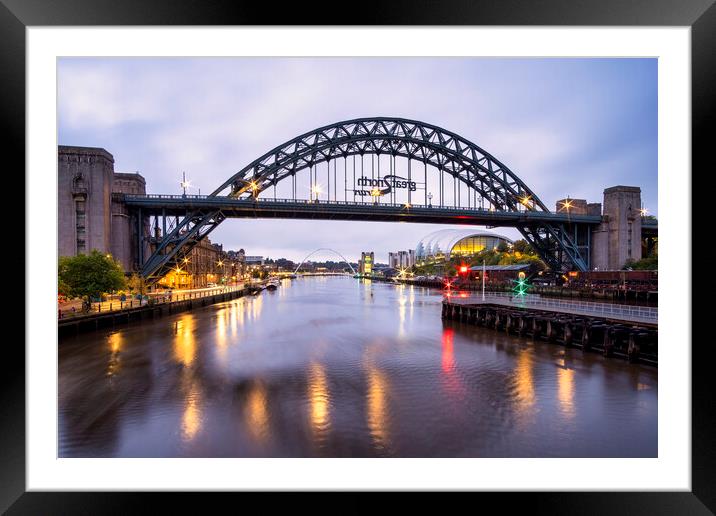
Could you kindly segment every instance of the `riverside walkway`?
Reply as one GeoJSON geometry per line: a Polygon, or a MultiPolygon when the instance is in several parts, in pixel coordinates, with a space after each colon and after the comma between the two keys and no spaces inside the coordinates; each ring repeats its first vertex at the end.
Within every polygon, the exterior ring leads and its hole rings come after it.
{"type": "Polygon", "coordinates": [[[522,308],[538,309],[543,311],[567,314],[600,317],[627,322],[652,325],[658,325],[658,308],[639,306],[592,302],[546,298],[538,295],[528,294],[521,296],[516,296],[512,293],[492,292],[486,292],[483,300],[482,294],[473,292],[461,292],[447,292],[444,298],[445,302],[458,305],[473,305],[488,304],[522,308]]]}

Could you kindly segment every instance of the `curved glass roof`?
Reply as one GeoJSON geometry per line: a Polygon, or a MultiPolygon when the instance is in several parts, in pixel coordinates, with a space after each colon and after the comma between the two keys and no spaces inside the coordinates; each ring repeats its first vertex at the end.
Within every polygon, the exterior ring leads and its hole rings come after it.
{"type": "Polygon", "coordinates": [[[503,240],[508,243],[512,243],[511,239],[490,231],[470,228],[464,229],[442,229],[428,234],[419,241],[416,247],[416,258],[424,258],[441,254],[449,257],[452,248],[460,241],[466,238],[473,237],[482,237],[493,238],[503,240]]]}

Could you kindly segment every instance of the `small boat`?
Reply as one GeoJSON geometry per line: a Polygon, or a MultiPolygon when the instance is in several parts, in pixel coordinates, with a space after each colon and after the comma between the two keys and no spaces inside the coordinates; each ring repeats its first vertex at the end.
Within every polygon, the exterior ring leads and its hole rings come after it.
{"type": "Polygon", "coordinates": [[[270,291],[273,291],[277,289],[279,285],[279,281],[277,280],[270,280],[266,285],[266,289],[270,291]]]}

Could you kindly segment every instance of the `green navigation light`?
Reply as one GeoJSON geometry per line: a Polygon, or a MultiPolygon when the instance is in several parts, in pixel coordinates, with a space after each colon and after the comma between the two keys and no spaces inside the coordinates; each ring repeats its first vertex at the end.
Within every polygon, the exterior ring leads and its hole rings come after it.
{"type": "Polygon", "coordinates": [[[513,291],[516,296],[524,297],[526,295],[527,291],[530,286],[527,281],[523,272],[520,272],[519,279],[513,281],[517,284],[513,287],[513,291]]]}

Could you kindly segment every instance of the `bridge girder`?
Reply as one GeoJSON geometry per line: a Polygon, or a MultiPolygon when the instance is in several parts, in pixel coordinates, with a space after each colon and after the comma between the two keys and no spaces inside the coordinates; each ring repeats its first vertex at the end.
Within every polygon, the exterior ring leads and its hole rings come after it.
{"type": "MultiPolygon", "coordinates": [[[[485,199],[495,211],[514,212],[551,213],[532,190],[504,164],[475,144],[456,134],[436,126],[413,120],[389,117],[355,119],[331,124],[303,134],[269,151],[234,174],[207,197],[216,199],[224,192],[236,200],[256,198],[261,192],[278,183],[320,163],[358,155],[386,155],[414,160],[433,167],[452,176],[485,199]]],[[[152,255],[141,267],[141,274],[150,281],[157,280],[178,264],[202,238],[209,234],[227,216],[220,210],[188,209],[181,223],[158,242],[152,255]]],[[[585,271],[589,266],[589,245],[579,245],[576,230],[573,238],[570,228],[561,223],[542,222],[531,224],[514,224],[551,268],[560,272],[575,268],[585,271]]],[[[372,205],[366,205],[365,209],[370,210],[372,205]]]]}
{"type": "Polygon", "coordinates": [[[510,170],[496,158],[473,143],[456,134],[436,126],[413,120],[394,118],[364,118],[341,122],[320,128],[297,137],[269,151],[233,175],[210,195],[215,196],[230,188],[228,195],[235,197],[248,197],[255,195],[302,170],[324,162],[354,155],[384,155],[399,156],[425,163],[444,171],[475,190],[498,210],[517,210],[520,206],[534,210],[549,211],[535,193],[531,190],[510,170]],[[530,199],[523,204],[522,199],[530,199]]]}

